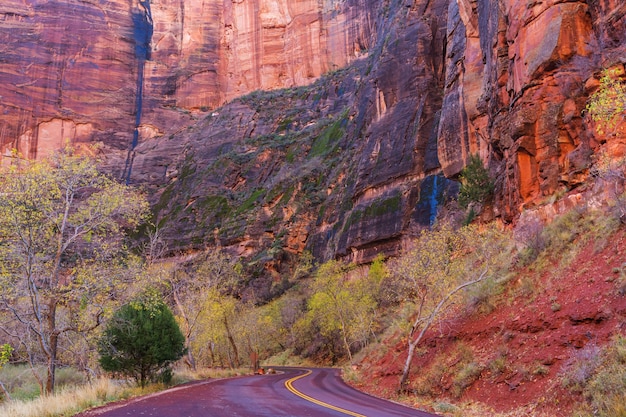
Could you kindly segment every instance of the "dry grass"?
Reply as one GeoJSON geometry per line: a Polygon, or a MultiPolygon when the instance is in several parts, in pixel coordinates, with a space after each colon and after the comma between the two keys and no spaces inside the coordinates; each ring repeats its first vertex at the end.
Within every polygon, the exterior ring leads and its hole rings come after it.
{"type": "Polygon", "coordinates": [[[195,381],[207,379],[217,379],[234,377],[244,375],[249,375],[252,373],[251,369],[247,367],[234,369],[228,368],[199,368],[194,371],[186,367],[184,368],[178,368],[174,370],[174,374],[172,380],[172,385],[176,385],[191,381],[195,381]]]}
{"type": "Polygon", "coordinates": [[[121,398],[123,391],[128,388],[117,385],[106,379],[99,379],[93,383],[79,388],[74,388],[63,390],[51,396],[41,397],[29,401],[13,400],[0,405],[0,415],[4,416],[21,417],[48,417],[71,416],[80,411],[92,407],[97,406],[116,399],[121,398]]]}
{"type": "MultiPolygon", "coordinates": [[[[164,390],[169,387],[162,384],[152,384],[142,389],[132,384],[115,382],[109,379],[101,378],[92,383],[87,385],[62,388],[52,396],[39,397],[31,400],[14,400],[0,403],[0,416],[23,417],[69,417],[87,409],[99,406],[111,402],[148,394],[164,390]]],[[[172,383],[177,384],[191,381],[212,378],[224,378],[242,375],[250,374],[250,370],[246,368],[238,369],[200,369],[194,372],[183,369],[175,370],[172,383]]]]}
{"type": "Polygon", "coordinates": [[[410,396],[406,397],[398,396],[394,400],[419,409],[433,411],[439,415],[446,417],[483,417],[487,416],[492,417],[554,417],[548,412],[539,411],[536,405],[531,405],[522,407],[506,412],[498,412],[489,407],[479,403],[474,402],[466,403],[458,403],[453,400],[444,398],[433,399],[432,397],[414,396],[410,396]]]}

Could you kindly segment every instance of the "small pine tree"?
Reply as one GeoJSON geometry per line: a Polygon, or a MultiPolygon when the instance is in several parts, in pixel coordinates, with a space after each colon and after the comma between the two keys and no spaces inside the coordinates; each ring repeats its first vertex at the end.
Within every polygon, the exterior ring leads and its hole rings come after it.
{"type": "Polygon", "coordinates": [[[123,306],[115,312],[104,332],[99,344],[100,364],[105,371],[120,373],[134,378],[143,388],[149,380],[153,380],[159,371],[165,369],[173,362],[181,358],[185,351],[185,339],[171,311],[161,299],[139,299],[123,306]]]}
{"type": "Polygon", "coordinates": [[[465,209],[474,202],[483,204],[494,192],[494,184],[487,169],[485,168],[481,159],[478,155],[472,155],[467,166],[462,170],[460,175],[461,185],[458,200],[460,206],[465,209]]]}

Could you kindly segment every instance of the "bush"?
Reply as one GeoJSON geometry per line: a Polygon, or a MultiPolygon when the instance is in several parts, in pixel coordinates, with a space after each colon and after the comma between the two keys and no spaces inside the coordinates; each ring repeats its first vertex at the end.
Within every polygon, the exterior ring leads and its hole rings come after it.
{"type": "Polygon", "coordinates": [[[485,168],[481,159],[478,155],[472,155],[467,166],[462,170],[460,175],[461,185],[458,200],[461,207],[465,209],[469,207],[471,203],[476,203],[483,204],[492,196],[495,187],[487,169],[485,168]]]}
{"type": "Polygon", "coordinates": [[[414,392],[419,395],[428,396],[435,398],[439,398],[448,393],[455,398],[459,398],[467,388],[480,378],[483,367],[475,361],[474,354],[470,347],[460,341],[451,351],[443,352],[437,354],[430,367],[422,369],[415,381],[413,385],[414,392]]]}
{"type": "Polygon", "coordinates": [[[545,227],[542,221],[533,216],[525,216],[523,213],[515,227],[514,234],[515,240],[523,245],[519,258],[521,265],[527,265],[534,261],[544,250],[546,247],[546,237],[543,232],[545,227]]]}
{"type": "Polygon", "coordinates": [[[582,349],[577,351],[567,363],[564,371],[562,375],[562,385],[567,388],[575,392],[581,392],[589,381],[593,376],[601,362],[601,348],[594,344],[589,344],[582,349]]]}
{"type": "Polygon", "coordinates": [[[154,380],[160,370],[164,370],[161,374],[161,381],[171,380],[171,374],[168,370],[168,365],[182,357],[185,351],[184,345],[185,339],[179,328],[171,311],[161,300],[138,300],[123,306],[116,312],[106,328],[100,342],[99,350],[100,356],[100,364],[105,371],[116,372],[132,377],[143,387],[150,380],[154,380]]]}
{"type": "Polygon", "coordinates": [[[601,417],[621,417],[626,416],[626,337],[622,336],[617,336],[609,346],[603,351],[601,364],[597,369],[593,377],[589,379],[583,391],[584,396],[589,403],[593,411],[593,414],[601,417]]]}
{"type": "Polygon", "coordinates": [[[602,417],[621,417],[626,416],[626,337],[618,334],[608,346],[602,349],[592,344],[587,346],[576,353],[566,366],[563,376],[563,385],[576,393],[582,393],[586,403],[580,404],[577,415],[592,415],[602,417]]]}
{"type": "Polygon", "coordinates": [[[475,381],[479,379],[483,369],[478,363],[473,361],[468,363],[460,369],[458,373],[454,376],[453,380],[452,393],[454,397],[459,398],[468,387],[472,385],[475,381]]]}
{"type": "Polygon", "coordinates": [[[498,356],[491,360],[487,365],[488,368],[494,378],[496,378],[505,373],[508,367],[507,362],[507,358],[506,354],[501,352],[498,356]]]}

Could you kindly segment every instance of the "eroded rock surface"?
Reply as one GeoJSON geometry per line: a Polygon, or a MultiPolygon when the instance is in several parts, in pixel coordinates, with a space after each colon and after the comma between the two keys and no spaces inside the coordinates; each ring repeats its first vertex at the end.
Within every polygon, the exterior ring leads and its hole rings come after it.
{"type": "Polygon", "coordinates": [[[614,158],[626,154],[626,137],[623,126],[600,136],[583,112],[603,68],[623,69],[626,58],[626,6],[622,1],[422,0],[262,0],[242,1],[156,0],[149,2],[54,0],[5,0],[0,7],[0,143],[4,156],[15,146],[30,157],[39,157],[69,141],[76,143],[101,142],[107,168],[122,178],[149,186],[157,214],[162,224],[170,224],[169,239],[172,248],[204,247],[219,242],[253,261],[261,270],[278,272],[284,259],[308,249],[321,259],[340,257],[366,262],[378,253],[397,253],[406,238],[433,221],[436,206],[459,187],[454,181],[472,154],[479,154],[497,182],[492,213],[509,223],[524,209],[536,206],[552,195],[567,192],[584,184],[595,157],[603,152],[614,158]]]}
{"type": "Polygon", "coordinates": [[[131,147],[134,128],[139,125],[142,140],[161,134],[170,134],[190,123],[189,110],[212,109],[233,98],[252,91],[290,87],[309,83],[327,71],[343,67],[367,51],[375,23],[374,8],[367,0],[333,1],[287,1],[157,0],[151,1],[5,0],[0,7],[0,97],[0,147],[3,152],[16,147],[29,157],[37,157],[38,152],[61,146],[67,140],[78,142],[103,142],[108,149],[126,149],[131,147]]]}

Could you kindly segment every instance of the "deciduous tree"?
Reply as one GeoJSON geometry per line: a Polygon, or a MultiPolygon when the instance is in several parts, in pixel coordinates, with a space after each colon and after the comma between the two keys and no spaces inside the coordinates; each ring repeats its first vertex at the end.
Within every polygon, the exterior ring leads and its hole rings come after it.
{"type": "Polygon", "coordinates": [[[406,390],[412,360],[417,347],[433,324],[443,316],[458,298],[462,291],[487,279],[494,279],[500,271],[510,263],[510,245],[507,235],[492,226],[481,229],[475,226],[467,226],[459,230],[455,230],[447,224],[432,230],[424,231],[411,249],[394,261],[391,267],[405,301],[410,302],[413,306],[412,320],[407,336],[407,355],[400,382],[400,390],[406,390]]]}
{"type": "MultiPolygon", "coordinates": [[[[208,301],[219,302],[229,299],[228,294],[236,285],[240,278],[239,267],[236,259],[228,255],[219,248],[212,248],[204,252],[181,261],[155,260],[149,268],[147,273],[152,282],[159,286],[167,301],[171,305],[180,324],[188,347],[186,361],[191,368],[195,370],[196,364],[197,345],[195,342],[201,330],[201,320],[213,320],[205,314],[215,306],[208,301]]],[[[230,330],[229,321],[232,317],[224,319],[219,317],[220,322],[230,330]]]]}
{"type": "Polygon", "coordinates": [[[352,348],[355,343],[365,343],[372,331],[377,305],[369,286],[359,279],[349,280],[348,275],[350,267],[338,261],[333,260],[322,264],[316,273],[312,287],[313,293],[308,303],[309,313],[313,322],[318,325],[323,335],[331,337],[334,332],[339,332],[345,352],[352,362],[352,348]]]}
{"type": "Polygon", "coordinates": [[[205,299],[203,304],[200,308],[200,313],[198,319],[197,337],[192,342],[192,348],[199,352],[207,348],[212,367],[217,363],[235,368],[240,367],[240,358],[239,347],[237,343],[234,327],[239,311],[239,301],[231,296],[221,293],[214,288],[205,293],[205,299]]]}
{"type": "MultiPolygon", "coordinates": [[[[136,226],[147,209],[147,203],[139,193],[110,179],[99,172],[93,159],[77,156],[69,148],[47,160],[27,162],[19,160],[17,164],[2,170],[0,177],[0,308],[11,321],[0,324],[0,329],[8,335],[24,342],[20,347],[31,351],[30,358],[36,357],[32,349],[38,348],[38,355],[44,355],[47,365],[47,378],[43,388],[45,393],[51,393],[54,389],[60,339],[62,335],[79,329],[71,318],[70,309],[91,304],[92,289],[77,277],[77,269],[94,260],[110,261],[123,246],[124,230],[136,226]],[[34,340],[37,344],[27,343],[28,338],[34,340]]],[[[96,311],[92,318],[91,328],[98,325],[101,311],[96,311]]]]}
{"type": "Polygon", "coordinates": [[[626,117],[626,84],[621,77],[625,76],[623,67],[616,67],[603,71],[599,87],[589,98],[586,108],[591,118],[596,124],[597,133],[604,134],[608,131],[612,131],[621,123],[623,123],[626,117]]]}

